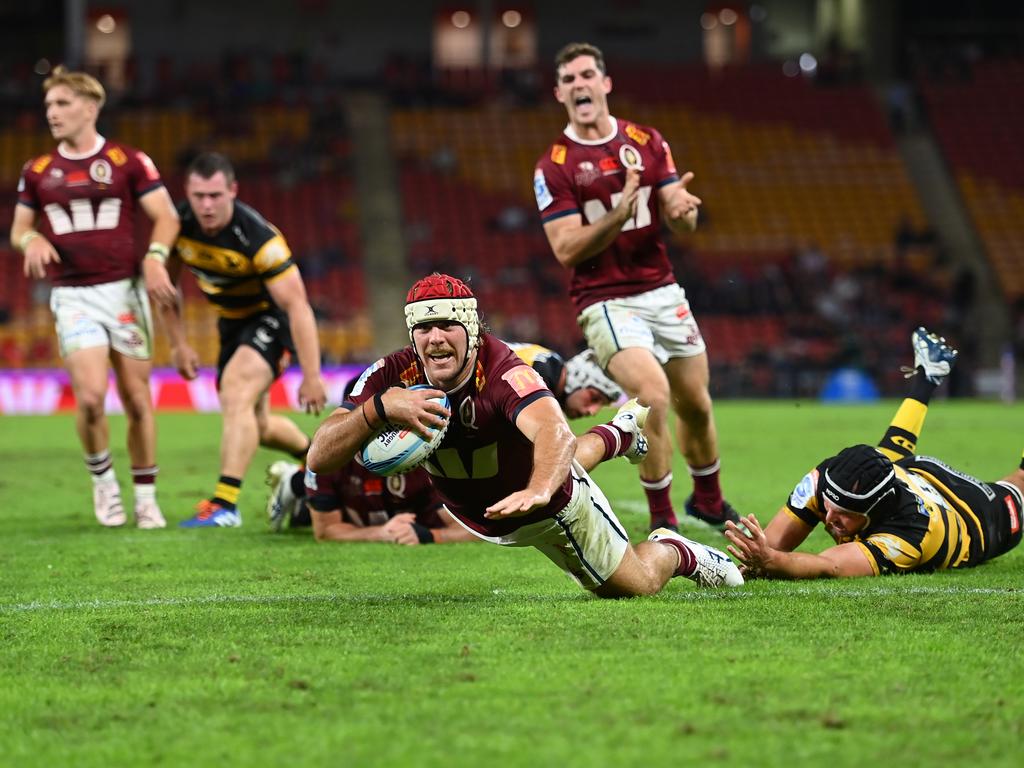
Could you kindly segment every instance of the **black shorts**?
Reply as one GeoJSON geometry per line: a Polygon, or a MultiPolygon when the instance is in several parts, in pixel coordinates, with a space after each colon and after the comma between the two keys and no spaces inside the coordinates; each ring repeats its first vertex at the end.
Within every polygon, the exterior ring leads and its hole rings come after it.
{"type": "Polygon", "coordinates": [[[968,505],[981,524],[984,536],[984,549],[976,554],[972,551],[971,564],[975,565],[1002,555],[1016,547],[1020,543],[1024,526],[1022,506],[1024,498],[1018,488],[1008,483],[980,481],[955,469],[936,458],[918,455],[899,462],[900,466],[908,469],[919,468],[933,475],[968,505]]]}
{"type": "Polygon", "coordinates": [[[268,364],[275,379],[289,365],[294,349],[287,316],[281,310],[271,309],[240,319],[219,318],[218,329],[220,340],[220,349],[217,365],[217,386],[219,390],[222,373],[228,362],[239,347],[243,345],[254,348],[268,364]]]}

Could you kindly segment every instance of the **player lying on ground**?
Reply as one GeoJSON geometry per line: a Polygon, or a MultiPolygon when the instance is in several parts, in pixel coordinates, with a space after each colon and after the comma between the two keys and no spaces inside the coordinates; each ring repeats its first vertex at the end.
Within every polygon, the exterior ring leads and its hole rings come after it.
{"type": "Polygon", "coordinates": [[[940,338],[920,328],[913,333],[914,365],[912,388],[876,449],[866,445],[855,445],[822,462],[799,483],[784,506],[763,531],[753,514],[742,519],[750,535],[730,521],[726,528],[730,552],[744,563],[745,576],[802,579],[810,578],[868,576],[915,571],[931,571],[974,566],[1010,551],[1021,541],[1021,510],[1024,505],[1024,464],[1009,476],[998,482],[984,483],[931,457],[915,455],[917,441],[924,422],[930,397],[952,368],[957,353],[940,338]],[[819,521],[838,544],[818,554],[792,552],[804,541],[819,521]]]}
{"type": "MultiPolygon", "coordinates": [[[[312,526],[317,541],[382,541],[413,545],[423,543],[479,540],[459,526],[445,510],[422,467],[400,476],[379,477],[353,461],[341,470],[326,477],[307,474],[299,464],[278,460],[267,469],[268,483],[272,488],[266,511],[272,531],[312,526]]],[[[589,349],[565,361],[558,353],[539,345],[509,343],[509,347],[541,376],[569,418],[591,415],[621,396],[621,391],[597,366],[589,349]]],[[[642,427],[648,411],[628,402],[604,429],[620,428],[623,454],[631,463],[639,463],[647,453],[647,439],[636,431],[642,427]],[[636,411],[639,419],[629,417],[636,411]]],[[[588,470],[604,459],[604,443],[595,433],[578,437],[576,459],[588,470]]],[[[351,380],[342,397],[347,399],[358,379],[351,380]]]]}
{"type": "MultiPolygon", "coordinates": [[[[443,439],[425,465],[446,507],[467,530],[492,543],[536,547],[585,588],[604,598],[658,593],[673,575],[682,575],[706,586],[739,585],[743,579],[728,556],[666,530],[655,531],[651,539],[633,547],[600,489],[575,459],[577,441],[554,397],[539,375],[498,339],[480,328],[475,296],[463,282],[450,276],[434,274],[412,285],[404,310],[412,344],[376,362],[360,377],[349,399],[318,428],[308,458],[308,467],[319,476],[341,469],[386,422],[404,427],[429,440],[433,429],[448,425],[443,439]],[[451,410],[433,399],[447,393],[451,410]],[[409,389],[415,384],[428,384],[437,389],[409,389]]],[[[618,431],[601,430],[603,459],[622,453],[623,442],[618,431]]]]}

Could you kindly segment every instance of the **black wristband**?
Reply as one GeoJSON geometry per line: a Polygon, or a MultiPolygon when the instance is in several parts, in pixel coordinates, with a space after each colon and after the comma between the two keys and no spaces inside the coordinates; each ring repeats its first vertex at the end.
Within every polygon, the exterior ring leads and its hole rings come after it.
{"type": "Polygon", "coordinates": [[[419,540],[419,544],[424,544],[435,543],[434,535],[431,529],[425,526],[415,522],[414,521],[411,525],[419,540]]]}
{"type": "Polygon", "coordinates": [[[382,400],[383,392],[379,392],[374,395],[373,400],[375,410],[382,422],[387,423],[388,419],[386,413],[382,400]]]}

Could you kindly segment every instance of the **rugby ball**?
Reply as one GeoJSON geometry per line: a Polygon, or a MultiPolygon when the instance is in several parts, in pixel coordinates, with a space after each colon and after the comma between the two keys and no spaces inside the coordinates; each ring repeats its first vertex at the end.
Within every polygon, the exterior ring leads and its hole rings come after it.
{"type": "MultiPolygon", "coordinates": [[[[434,430],[430,440],[425,440],[409,429],[388,424],[365,444],[359,454],[360,463],[368,470],[378,475],[387,476],[402,474],[408,472],[422,464],[434,451],[442,441],[447,432],[447,421],[443,427],[434,430]]],[[[448,409],[449,403],[447,396],[433,399],[448,409]]],[[[422,385],[415,385],[409,389],[433,389],[433,387],[422,385]]]]}

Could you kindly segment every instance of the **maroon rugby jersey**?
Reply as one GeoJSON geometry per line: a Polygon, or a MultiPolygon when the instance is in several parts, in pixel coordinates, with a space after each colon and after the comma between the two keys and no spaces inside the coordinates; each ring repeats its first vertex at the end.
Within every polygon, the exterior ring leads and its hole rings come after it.
{"type": "Polygon", "coordinates": [[[591,141],[580,140],[570,125],[538,162],[535,169],[534,190],[543,224],[566,215],[580,214],[584,224],[593,224],[618,204],[624,186],[626,164],[642,164],[637,215],[625,224],[620,233],[606,250],[572,268],[570,295],[577,311],[603,300],[631,296],[674,283],[675,279],[662,237],[658,189],[679,179],[668,144],[654,128],[612,118],[613,129],[607,138],[591,141]]]}
{"type": "Polygon", "coordinates": [[[306,488],[310,506],[316,511],[325,512],[341,510],[344,521],[361,526],[382,525],[396,515],[402,513],[416,513],[416,522],[429,528],[443,527],[444,523],[440,515],[441,500],[431,483],[428,474],[422,468],[400,475],[382,478],[353,461],[333,474],[316,476],[316,490],[306,488]]]}
{"type": "Polygon", "coordinates": [[[18,203],[34,209],[41,217],[41,230],[53,244],[61,259],[61,263],[52,265],[54,285],[94,285],[136,276],[139,272],[139,259],[134,246],[134,220],[138,198],[163,185],[158,170],[145,153],[123,144],[100,139],[98,150],[84,157],[69,158],[56,151],[29,161],[24,166],[18,188],[18,203]]]}
{"type": "MultiPolygon", "coordinates": [[[[483,332],[475,373],[458,391],[448,393],[452,415],[444,440],[424,465],[448,510],[469,527],[487,536],[504,535],[524,525],[552,517],[569,503],[571,492],[571,481],[568,475],[548,505],[523,516],[494,520],[483,517],[486,507],[527,486],[533,469],[533,444],[515,427],[515,420],[521,410],[539,398],[553,395],[538,374],[501,341],[483,332]]],[[[378,361],[364,372],[344,406],[354,408],[390,386],[406,386],[428,383],[411,345],[378,361]]]]}

